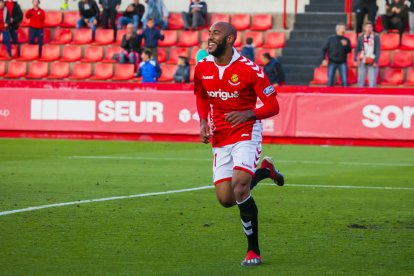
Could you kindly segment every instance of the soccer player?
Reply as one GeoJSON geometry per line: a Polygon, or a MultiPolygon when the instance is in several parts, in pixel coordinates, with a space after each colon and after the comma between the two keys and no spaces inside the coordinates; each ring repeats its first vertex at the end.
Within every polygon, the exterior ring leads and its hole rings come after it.
{"type": "Polygon", "coordinates": [[[271,158],[265,157],[262,161],[261,167],[256,170],[262,149],[262,125],[260,120],[279,114],[279,107],[275,91],[261,68],[248,59],[241,56],[233,46],[237,35],[235,28],[230,24],[223,22],[217,22],[210,27],[208,42],[208,51],[209,55],[198,63],[195,70],[195,91],[197,107],[200,120],[200,137],[203,143],[208,143],[211,137],[214,157],[213,164],[214,183],[218,201],[226,208],[238,205],[240,212],[241,222],[248,241],[247,255],[241,264],[245,266],[254,266],[262,263],[258,240],[258,210],[250,191],[263,179],[270,178],[280,186],[284,186],[284,177],[274,166],[271,158]],[[256,103],[258,96],[263,103],[262,107],[256,109],[256,103]],[[210,126],[208,118],[210,112],[210,126]]]}

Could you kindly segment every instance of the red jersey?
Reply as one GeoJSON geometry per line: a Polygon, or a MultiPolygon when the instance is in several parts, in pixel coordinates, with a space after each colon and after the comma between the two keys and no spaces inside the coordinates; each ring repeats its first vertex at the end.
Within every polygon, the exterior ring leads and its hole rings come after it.
{"type": "Polygon", "coordinates": [[[29,27],[39,29],[43,28],[43,24],[45,19],[45,13],[42,9],[38,8],[39,9],[35,9],[31,8],[33,9],[28,10],[26,14],[26,18],[30,19],[29,27]]]}
{"type": "Polygon", "coordinates": [[[5,8],[1,9],[0,10],[0,31],[4,31],[5,30],[5,26],[7,17],[7,9],[5,8]]]}
{"type": "Polygon", "coordinates": [[[210,55],[198,63],[195,69],[195,85],[194,92],[197,97],[201,97],[208,100],[210,107],[210,119],[213,136],[213,147],[219,147],[247,140],[252,140],[261,141],[262,127],[260,120],[252,121],[248,121],[235,127],[225,120],[225,114],[234,111],[239,111],[254,110],[256,106],[258,96],[264,104],[271,99],[276,97],[275,91],[261,68],[253,62],[242,56],[234,49],[234,53],[231,62],[225,66],[220,66],[215,63],[214,57],[210,55]]]}

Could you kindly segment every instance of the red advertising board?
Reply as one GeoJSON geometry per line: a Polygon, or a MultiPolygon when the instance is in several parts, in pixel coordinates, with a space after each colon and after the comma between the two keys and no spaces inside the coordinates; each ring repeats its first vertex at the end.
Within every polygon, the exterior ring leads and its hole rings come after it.
{"type": "MultiPolygon", "coordinates": [[[[198,134],[198,117],[196,112],[194,96],[191,91],[165,91],[155,90],[151,91],[111,90],[35,89],[26,90],[2,88],[0,92],[0,130],[29,131],[59,131],[158,134],[198,134]]],[[[400,140],[414,140],[414,95],[360,94],[296,93],[281,93],[278,97],[281,108],[280,114],[275,119],[263,120],[265,137],[300,137],[323,138],[400,140]]]]}

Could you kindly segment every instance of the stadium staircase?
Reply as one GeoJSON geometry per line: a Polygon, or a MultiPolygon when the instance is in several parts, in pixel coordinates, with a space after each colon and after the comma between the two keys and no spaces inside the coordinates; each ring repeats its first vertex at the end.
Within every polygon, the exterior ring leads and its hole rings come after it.
{"type": "Polygon", "coordinates": [[[314,68],[320,65],[321,48],[328,36],[334,34],[335,30],[335,25],[339,22],[346,22],[346,15],[344,12],[344,0],[310,0],[310,2],[305,8],[305,13],[296,15],[294,27],[290,34],[290,38],[286,43],[285,47],[282,51],[281,61],[286,75],[287,84],[292,85],[308,85],[313,78],[314,68]]]}

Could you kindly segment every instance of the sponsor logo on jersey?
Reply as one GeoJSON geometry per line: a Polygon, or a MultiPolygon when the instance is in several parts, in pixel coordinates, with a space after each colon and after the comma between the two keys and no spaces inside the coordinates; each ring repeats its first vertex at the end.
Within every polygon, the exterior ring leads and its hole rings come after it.
{"type": "Polygon", "coordinates": [[[221,91],[207,91],[207,93],[210,97],[215,98],[219,98],[223,100],[224,101],[229,100],[227,99],[237,98],[239,97],[239,93],[237,91],[233,92],[229,92],[223,91],[219,90],[221,91]]]}
{"type": "Polygon", "coordinates": [[[203,74],[202,79],[206,80],[210,80],[214,79],[214,76],[213,75],[209,76],[204,76],[203,74]]]}
{"type": "Polygon", "coordinates": [[[271,85],[267,87],[266,87],[263,92],[265,95],[269,95],[275,92],[275,90],[273,86],[271,85]]]}

